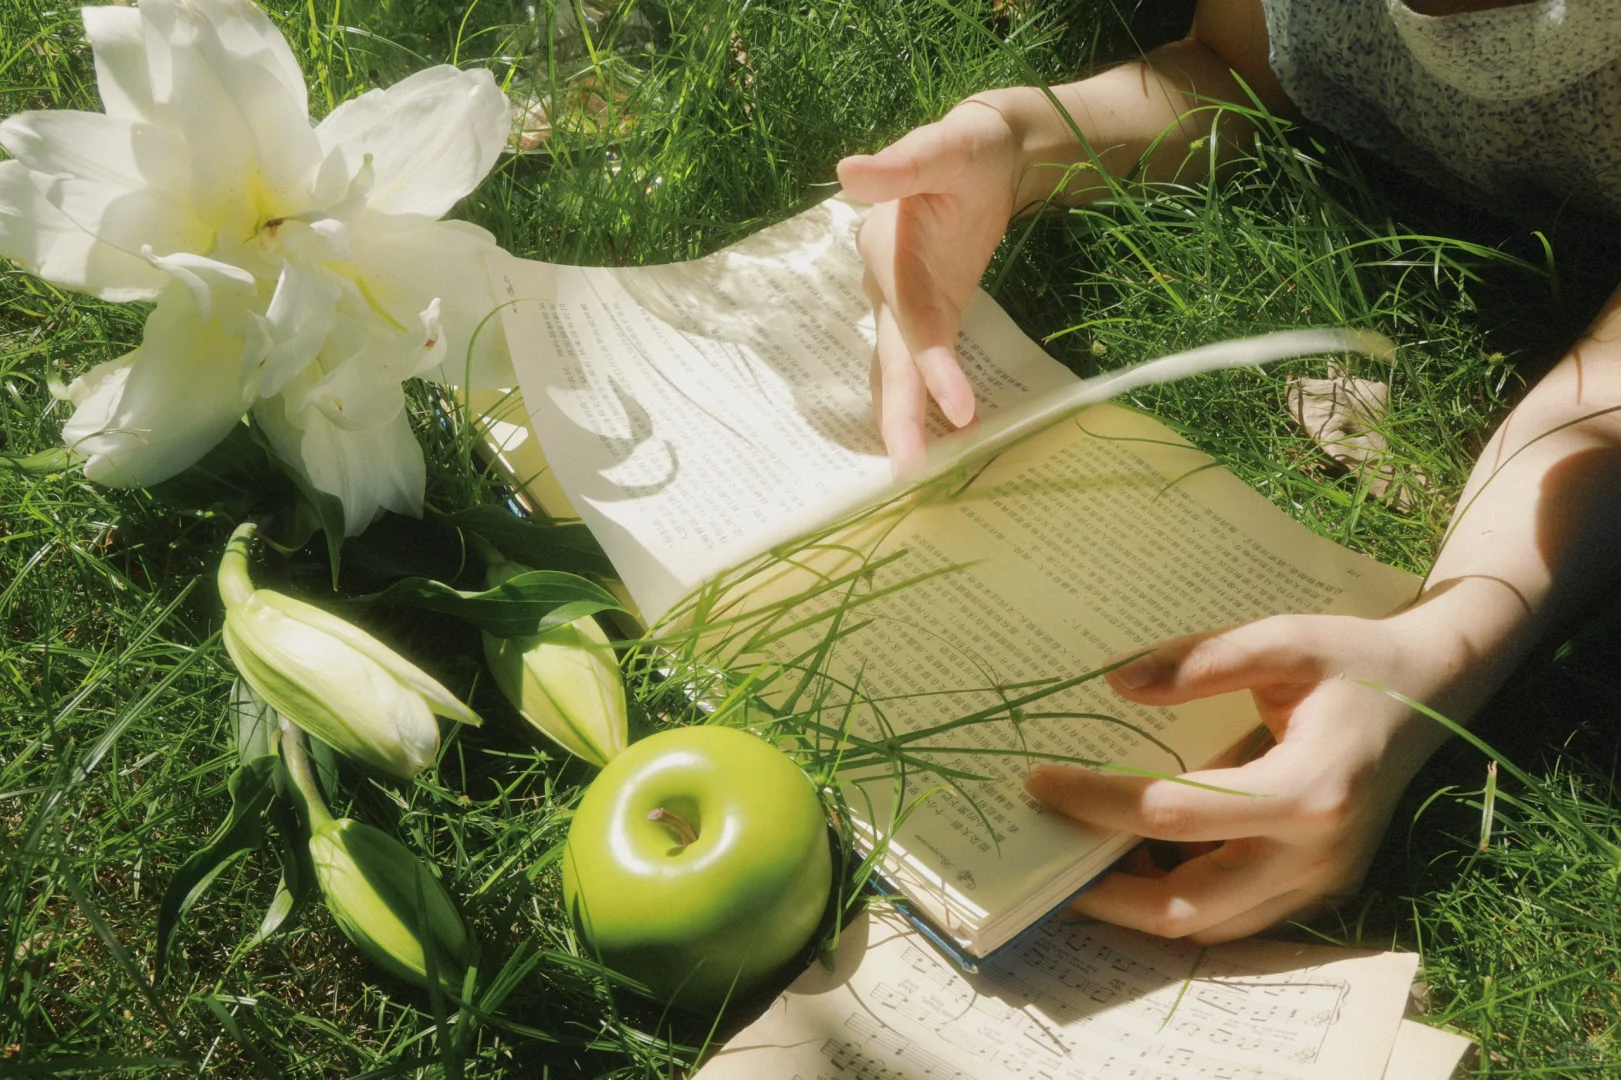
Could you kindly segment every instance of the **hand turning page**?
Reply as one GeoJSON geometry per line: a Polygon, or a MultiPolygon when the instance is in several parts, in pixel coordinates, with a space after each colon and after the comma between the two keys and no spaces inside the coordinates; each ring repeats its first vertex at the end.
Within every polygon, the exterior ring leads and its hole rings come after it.
{"type": "MultiPolygon", "coordinates": [[[[873,419],[868,371],[874,337],[871,310],[859,287],[864,269],[853,242],[862,214],[853,204],[833,199],[705,259],[654,267],[617,269],[553,266],[499,255],[490,266],[534,429],[579,515],[591,526],[650,622],[688,591],[748,558],[880,497],[890,485],[890,469],[873,419]]],[[[960,348],[986,417],[1034,400],[1077,380],[1020,332],[990,297],[980,294],[967,312],[960,348]]]]}
{"type": "MultiPolygon", "coordinates": [[[[900,492],[892,478],[872,410],[869,370],[875,336],[871,309],[861,290],[864,268],[854,242],[864,210],[836,197],[703,259],[652,267],[608,268],[561,266],[494,254],[488,264],[530,419],[563,490],[609,555],[649,623],[692,589],[754,556],[900,492]]],[[[934,473],[1138,385],[1219,368],[1329,350],[1389,351],[1389,343],[1376,335],[1342,330],[1288,332],[1207,347],[1082,382],[1028,338],[982,290],[965,310],[957,347],[977,396],[976,423],[958,433],[937,416],[931,419],[929,467],[934,473]]]]}

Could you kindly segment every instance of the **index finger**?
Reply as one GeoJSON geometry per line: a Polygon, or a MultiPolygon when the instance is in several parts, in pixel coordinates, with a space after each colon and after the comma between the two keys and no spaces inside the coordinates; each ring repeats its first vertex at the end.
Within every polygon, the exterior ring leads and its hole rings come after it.
{"type": "Polygon", "coordinates": [[[1069,766],[1044,766],[1032,771],[1026,782],[1026,791],[1049,808],[1081,822],[1149,838],[1176,841],[1210,841],[1275,834],[1290,807],[1285,797],[1298,773],[1288,762],[1286,748],[1279,745],[1260,758],[1240,767],[1190,772],[1174,780],[1107,774],[1069,766]]]}
{"type": "Polygon", "coordinates": [[[942,189],[963,169],[961,139],[954,139],[948,129],[936,122],[914,129],[897,141],[870,155],[860,154],[847,156],[837,163],[836,170],[840,184],[851,197],[864,202],[875,204],[942,189]]]}
{"type": "Polygon", "coordinates": [[[1070,913],[1165,937],[1175,938],[1202,934],[1256,911],[1278,909],[1278,920],[1317,899],[1293,858],[1263,843],[1242,863],[1225,862],[1218,851],[1193,859],[1160,878],[1146,878],[1118,872],[1107,874],[1071,902],[1070,913]]]}
{"type": "Polygon", "coordinates": [[[974,392],[955,349],[963,310],[937,276],[936,263],[955,239],[950,225],[937,219],[937,211],[912,198],[875,207],[862,227],[857,244],[866,265],[869,300],[876,294],[892,312],[900,343],[945,417],[958,428],[972,421],[975,410],[974,392]]]}

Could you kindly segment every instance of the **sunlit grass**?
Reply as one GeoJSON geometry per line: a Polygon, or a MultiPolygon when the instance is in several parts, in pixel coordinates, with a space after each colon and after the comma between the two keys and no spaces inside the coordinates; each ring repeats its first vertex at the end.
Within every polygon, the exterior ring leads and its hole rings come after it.
{"type": "MultiPolygon", "coordinates": [[[[107,492],[69,474],[0,477],[0,1075],[679,1076],[711,1033],[708,1019],[674,1016],[608,987],[561,913],[557,861],[571,810],[592,772],[531,744],[479,671],[477,632],[455,624],[377,612],[370,624],[492,718],[484,730],[453,733],[438,767],[401,792],[347,775],[334,808],[388,829],[441,868],[484,943],[479,999],[442,1029],[427,997],[365,966],[318,905],[256,950],[242,952],[277,884],[269,851],[235,863],[182,927],[170,976],[153,985],[156,904],[172,872],[225,816],[234,726],[211,573],[232,519],[174,512],[142,492],[107,492]]],[[[989,283],[1024,327],[1081,372],[1244,333],[1338,321],[1386,332],[1402,346],[1395,369],[1357,368],[1392,385],[1388,433],[1412,509],[1387,508],[1308,443],[1284,410],[1287,375],[1322,373],[1321,361],[1213,376],[1135,396],[1310,528],[1401,566],[1421,570],[1433,554],[1474,453],[1520,386],[1515,362],[1534,362],[1580,325],[1589,252],[1572,238],[1552,238],[1553,270],[1530,233],[1391,198],[1377,170],[1336,144],[1267,125],[1253,158],[1213,184],[1195,159],[1176,185],[1030,221],[1003,250],[989,283]]],[[[871,149],[983,87],[1060,77],[1132,48],[1132,30],[1101,0],[1035,6],[1029,18],[947,0],[819,0],[769,6],[726,0],[635,4],[576,33],[574,16],[504,1],[281,0],[271,6],[306,70],[314,113],[432,62],[489,65],[514,99],[549,102],[554,133],[531,153],[510,157],[460,209],[518,255],[592,264],[653,262],[701,254],[825,195],[840,154],[871,149]]],[[[1561,818],[1615,837],[1613,634],[1537,662],[1481,728],[1562,800],[1559,814],[1505,776],[1487,851],[1477,852],[1484,759],[1465,747],[1448,750],[1418,779],[1359,905],[1319,929],[1351,939],[1424,948],[1433,1018],[1482,1037],[1492,1075],[1613,1076],[1617,1054],[1616,874],[1561,818]],[[1579,746],[1601,769],[1559,756],[1564,736],[1588,718],[1579,746]]],[[[137,345],[144,312],[65,295],[11,269],[0,275],[0,454],[55,447],[66,411],[46,386],[137,345]]],[[[15,0],[0,7],[0,110],[99,107],[75,8],[15,0]]],[[[714,670],[695,647],[680,678],[639,679],[638,728],[693,718],[696,699],[743,709],[766,676],[805,685],[785,723],[838,749],[821,768],[857,761],[838,740],[849,710],[808,655],[787,668],[714,670]]],[[[344,589],[360,593],[407,572],[454,580],[467,569],[453,530],[433,514],[421,525],[389,519],[344,551],[344,589]]],[[[430,461],[429,506],[446,514],[500,497],[468,453],[470,433],[423,391],[412,406],[430,461]]],[[[317,547],[260,568],[283,586],[315,596],[330,587],[325,552],[317,547]]],[[[1142,42],[1174,30],[1176,12],[1159,5],[1133,22],[1142,42]]]]}

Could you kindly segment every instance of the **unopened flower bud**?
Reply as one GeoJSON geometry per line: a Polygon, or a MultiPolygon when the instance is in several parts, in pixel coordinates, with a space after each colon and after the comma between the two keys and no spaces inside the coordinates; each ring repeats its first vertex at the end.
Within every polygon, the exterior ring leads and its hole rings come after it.
{"type": "Polygon", "coordinates": [[[247,523],[234,532],[218,570],[219,589],[226,606],[224,644],[245,681],[285,718],[357,762],[401,780],[410,778],[437,757],[440,736],[435,714],[477,726],[479,718],[437,681],[363,630],[316,607],[268,589],[255,589],[247,571],[247,543],[255,528],[247,523]]]}
{"type": "Polygon", "coordinates": [[[465,972],[473,960],[474,938],[445,888],[427,865],[389,834],[353,819],[328,819],[313,828],[309,848],[320,888],[330,912],[347,937],[371,960],[397,976],[426,988],[428,981],[428,958],[431,949],[437,981],[452,993],[460,993],[465,972]]]}
{"type": "MultiPolygon", "coordinates": [[[[617,658],[605,632],[589,615],[542,634],[503,638],[484,633],[485,654],[494,679],[506,698],[534,728],[570,752],[600,768],[628,744],[625,690],[617,658]]],[[[530,569],[506,559],[492,546],[483,542],[478,546],[487,564],[487,582],[493,588],[530,569]]]]}
{"type": "Polygon", "coordinates": [[[593,618],[587,616],[544,634],[504,639],[484,634],[486,658],[498,687],[530,725],[575,755],[600,767],[625,748],[628,742],[625,690],[617,659],[605,633],[593,618]]]}

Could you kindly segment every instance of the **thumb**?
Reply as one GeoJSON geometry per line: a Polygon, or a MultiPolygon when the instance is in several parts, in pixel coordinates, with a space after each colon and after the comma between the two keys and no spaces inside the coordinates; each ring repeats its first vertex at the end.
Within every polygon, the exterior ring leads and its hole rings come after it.
{"type": "Polygon", "coordinates": [[[961,153],[938,121],[913,130],[896,142],[871,155],[852,155],[841,160],[836,167],[839,182],[850,196],[860,201],[875,204],[942,190],[962,168],[961,153]]]}
{"type": "MultiPolygon", "coordinates": [[[[1299,683],[1304,688],[1325,677],[1323,653],[1317,646],[1316,622],[1309,616],[1284,615],[1219,630],[1169,639],[1104,676],[1121,696],[1147,705],[1174,705],[1195,699],[1241,690],[1268,690],[1299,683]]],[[[1129,653],[1111,659],[1111,663],[1127,657],[1129,653]]]]}

